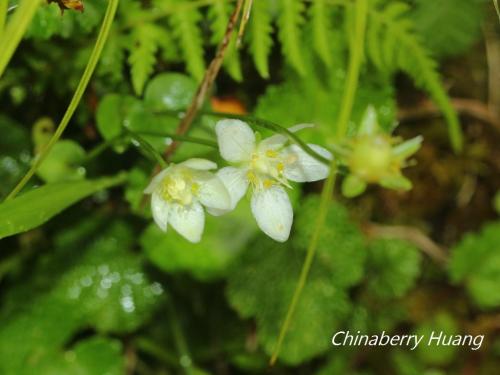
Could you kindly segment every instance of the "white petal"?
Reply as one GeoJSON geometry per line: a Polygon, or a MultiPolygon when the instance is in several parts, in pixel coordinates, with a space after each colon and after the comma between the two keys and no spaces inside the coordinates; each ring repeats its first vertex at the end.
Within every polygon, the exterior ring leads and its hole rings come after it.
{"type": "Polygon", "coordinates": [[[271,186],[273,187],[255,190],[252,196],[251,203],[252,212],[260,229],[266,234],[275,240],[281,242],[288,240],[293,220],[293,210],[288,195],[282,187],[278,186],[271,186]]]}
{"type": "Polygon", "coordinates": [[[215,128],[218,140],[218,143],[221,156],[226,160],[230,162],[238,162],[250,160],[252,154],[255,148],[255,135],[252,129],[243,121],[230,119],[226,119],[218,122],[215,128]]]}
{"type": "MultiPolygon", "coordinates": [[[[288,140],[288,136],[281,134],[276,134],[263,140],[259,144],[259,150],[264,151],[267,149],[275,149],[280,147],[284,145],[288,140]]],[[[314,127],[314,124],[297,124],[287,129],[291,132],[297,132],[303,129],[308,128],[314,127]]]]}
{"type": "Polygon", "coordinates": [[[221,180],[215,175],[210,173],[210,176],[206,176],[200,179],[195,178],[199,184],[199,193],[198,198],[201,204],[205,206],[210,208],[214,208],[220,210],[231,210],[231,198],[229,193],[227,189],[221,180]]]}
{"type": "Polygon", "coordinates": [[[170,224],[178,233],[189,241],[195,243],[199,242],[204,229],[205,218],[203,209],[200,203],[194,202],[188,207],[177,204],[172,204],[170,207],[168,220],[170,224]]]}
{"type": "Polygon", "coordinates": [[[247,169],[244,168],[226,167],[221,169],[217,173],[217,175],[222,182],[226,188],[230,196],[231,202],[230,210],[235,208],[237,204],[245,194],[248,188],[249,182],[246,177],[247,169]]]}
{"type": "Polygon", "coordinates": [[[215,169],[217,168],[217,164],[209,160],[200,158],[191,158],[179,164],[180,165],[188,167],[193,169],[200,170],[208,170],[215,169]]]}
{"type": "Polygon", "coordinates": [[[145,194],[152,194],[158,185],[163,179],[169,172],[170,172],[171,168],[170,166],[163,170],[153,177],[150,183],[146,188],[144,191],[145,194]]]}
{"type": "MultiPolygon", "coordinates": [[[[288,179],[297,182],[307,182],[325,179],[329,173],[329,166],[319,161],[308,154],[296,144],[288,146],[284,151],[286,163],[284,171],[284,176],[288,179]]],[[[332,156],[330,152],[320,146],[312,144],[308,144],[315,152],[324,157],[331,160],[332,156]]]]}
{"type": "Polygon", "coordinates": [[[166,232],[167,230],[168,215],[170,207],[168,203],[164,199],[163,200],[159,194],[153,193],[151,201],[151,208],[153,217],[155,222],[162,231],[166,232]]]}

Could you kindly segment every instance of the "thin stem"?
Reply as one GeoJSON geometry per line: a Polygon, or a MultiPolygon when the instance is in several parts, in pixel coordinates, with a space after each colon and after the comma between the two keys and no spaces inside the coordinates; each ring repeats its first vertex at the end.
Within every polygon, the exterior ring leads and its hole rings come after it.
{"type": "Polygon", "coordinates": [[[150,143],[145,140],[137,133],[130,131],[126,130],[126,134],[128,134],[132,139],[136,141],[139,147],[143,150],[150,156],[151,156],[152,160],[159,164],[162,168],[166,168],[168,165],[160,153],[153,148],[150,143]]]}
{"type": "Polygon", "coordinates": [[[500,8],[498,4],[498,0],[493,0],[494,5],[497,15],[499,19],[499,23],[500,21],[500,8]]]}
{"type": "MultiPolygon", "coordinates": [[[[66,128],[76,109],[83,95],[98,62],[103,48],[109,34],[113,20],[115,16],[119,0],[109,0],[107,10],[93,50],[81,79],[70,103],[59,125],[51,139],[44,147],[26,174],[6,198],[6,200],[12,199],[16,196],[35,173],[38,168],[49,153],[54,145],[59,139],[66,128]]],[[[0,74],[1,76],[2,59],[3,53],[0,56],[0,74]]],[[[38,1],[27,0],[26,3],[38,3],[38,1]]],[[[14,19],[8,24],[14,23],[14,19]]],[[[20,8],[16,13],[21,11],[20,8]]],[[[2,50],[0,46],[0,51],[2,50]]]]}
{"type": "MultiPolygon", "coordinates": [[[[335,159],[331,161],[330,174],[326,182],[321,195],[320,206],[315,228],[308,247],[305,260],[289,307],[270,361],[270,365],[274,365],[278,357],[285,337],[288,331],[312,265],[316,251],[320,234],[324,225],[329,208],[334,187],[337,166],[335,159]]],[[[355,14],[353,35],[350,47],[350,55],[345,89],[341,105],[342,110],[339,116],[337,132],[337,136],[340,140],[345,136],[349,120],[351,115],[354,97],[358,85],[359,73],[363,53],[368,5],[367,0],[357,0],[354,6],[355,14]]]]}
{"type": "MultiPolygon", "coordinates": [[[[2,76],[8,64],[27,29],[40,3],[40,0],[24,0],[20,5],[8,23],[5,29],[2,28],[0,34],[0,77],[2,76]]],[[[4,9],[0,9],[2,13],[2,17],[5,17],[4,9]]],[[[5,4],[1,4],[3,8],[5,4]]],[[[2,0],[3,3],[7,1],[2,0]]]]}

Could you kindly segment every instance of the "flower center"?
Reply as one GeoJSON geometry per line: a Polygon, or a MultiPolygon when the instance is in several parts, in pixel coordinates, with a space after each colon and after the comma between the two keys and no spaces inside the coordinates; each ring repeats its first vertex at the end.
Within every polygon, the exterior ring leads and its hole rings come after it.
{"type": "Polygon", "coordinates": [[[199,185],[193,181],[191,174],[187,171],[183,171],[181,172],[175,172],[166,176],[162,181],[159,188],[161,196],[165,201],[177,203],[187,206],[190,205],[198,194],[199,189],[199,185]]]}
{"type": "Polygon", "coordinates": [[[249,171],[247,173],[247,177],[254,188],[269,188],[275,184],[280,183],[288,186],[287,180],[283,176],[285,164],[283,159],[277,150],[268,149],[264,151],[257,151],[252,154],[249,171]]]}

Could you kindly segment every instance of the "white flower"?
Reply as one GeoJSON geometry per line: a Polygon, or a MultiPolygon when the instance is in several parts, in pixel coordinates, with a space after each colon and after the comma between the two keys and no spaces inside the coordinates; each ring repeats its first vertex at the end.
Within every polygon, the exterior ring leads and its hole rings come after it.
{"type": "Polygon", "coordinates": [[[231,201],[229,193],[219,178],[208,170],[217,168],[216,163],[203,159],[190,159],[176,165],[172,164],[154,177],[149,185],[145,190],[145,194],[152,194],[151,205],[154,220],[161,230],[166,231],[168,223],[181,235],[189,241],[195,243],[200,242],[205,220],[203,206],[216,210],[229,210],[231,206],[231,201]]]}
{"type": "MultiPolygon", "coordinates": [[[[293,210],[288,196],[284,187],[290,188],[288,181],[305,182],[320,180],[326,178],[329,173],[329,167],[312,157],[295,144],[287,145],[287,137],[276,134],[256,144],[255,134],[249,126],[243,121],[225,119],[218,122],[216,126],[217,137],[221,156],[227,161],[235,163],[238,167],[226,167],[220,170],[217,174],[227,188],[231,197],[231,209],[233,209],[246,192],[250,185],[252,189],[251,206],[252,212],[261,230],[276,241],[283,242],[288,239],[293,219],[293,210]]],[[[308,144],[314,151],[326,158],[331,159],[331,154],[325,148],[312,144],[308,144]]],[[[312,125],[297,125],[289,130],[296,131],[312,125]]],[[[212,210],[214,214],[222,211],[212,210]]]]}

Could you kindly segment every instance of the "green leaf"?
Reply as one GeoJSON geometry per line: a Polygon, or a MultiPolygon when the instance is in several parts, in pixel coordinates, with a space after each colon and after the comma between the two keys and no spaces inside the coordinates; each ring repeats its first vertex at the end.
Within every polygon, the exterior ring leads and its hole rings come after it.
{"type": "Polygon", "coordinates": [[[333,56],[331,50],[331,40],[330,36],[332,15],[331,12],[331,6],[330,8],[325,0],[315,0],[310,7],[310,16],[312,25],[314,45],[315,50],[326,65],[330,67],[332,66],[332,62],[333,56]]]}
{"type": "MultiPolygon", "coordinates": [[[[443,335],[450,336],[458,335],[460,333],[457,324],[452,315],[444,311],[438,313],[430,319],[421,324],[416,330],[415,334],[424,336],[424,340],[430,340],[431,335],[438,336],[442,333],[443,335]]],[[[458,346],[437,344],[435,339],[431,344],[427,345],[427,343],[418,346],[416,350],[419,357],[424,363],[435,365],[444,365],[452,363],[455,359],[459,349],[458,346]]]]}
{"type": "MultiPolygon", "coordinates": [[[[342,288],[348,288],[360,282],[364,274],[364,265],[367,253],[364,244],[364,240],[360,230],[350,219],[347,210],[341,205],[337,203],[332,203],[327,214],[324,227],[318,241],[317,250],[317,256],[329,271],[331,283],[342,288]]],[[[305,199],[297,210],[297,217],[295,221],[295,236],[292,238],[294,245],[305,252],[313,233],[320,202],[319,196],[310,196],[305,199]]]]}
{"type": "Polygon", "coordinates": [[[128,61],[131,67],[131,71],[132,81],[135,93],[139,96],[141,95],[146,82],[153,72],[156,59],[155,55],[158,49],[158,44],[156,41],[156,26],[148,23],[144,23],[133,29],[131,36],[131,40],[129,44],[130,55],[128,61]]]}
{"type": "Polygon", "coordinates": [[[481,24],[484,14],[483,0],[442,0],[438,2],[431,0],[416,0],[414,9],[411,13],[411,16],[414,21],[416,31],[418,31],[428,48],[437,56],[446,56],[459,54],[465,52],[481,35],[481,24]]]}
{"type": "Polygon", "coordinates": [[[278,32],[279,39],[282,44],[282,51],[285,58],[298,73],[303,76],[305,75],[307,71],[305,63],[302,56],[304,49],[301,44],[301,32],[300,27],[304,22],[304,18],[303,14],[305,6],[302,0],[280,0],[280,11],[278,17],[278,23],[279,27],[278,32]]]}
{"type": "Polygon", "coordinates": [[[0,116],[0,132],[2,135],[0,138],[0,182],[0,197],[6,196],[14,185],[24,174],[28,168],[31,157],[31,144],[28,131],[18,124],[4,116],[0,116]]]}
{"type": "Polygon", "coordinates": [[[63,181],[80,180],[84,179],[86,172],[85,168],[81,166],[86,154],[84,149],[77,143],[71,140],[62,140],[57,142],[37,170],[37,174],[44,182],[49,183],[59,182],[63,181]]]}
{"type": "Polygon", "coordinates": [[[268,60],[270,55],[273,43],[272,34],[273,30],[271,17],[269,7],[269,2],[265,1],[254,1],[249,24],[250,48],[253,57],[254,63],[260,75],[264,78],[269,78],[269,64],[268,60]]]}
{"type": "Polygon", "coordinates": [[[197,85],[196,81],[186,75],[178,73],[164,73],[156,76],[151,80],[146,88],[144,96],[144,102],[147,108],[152,111],[163,111],[167,110],[174,111],[179,111],[187,109],[193,98],[197,89],[197,85]]]}
{"type": "Polygon", "coordinates": [[[134,243],[134,236],[130,227],[121,222],[110,221],[108,217],[93,216],[82,220],[74,226],[66,226],[53,240],[54,247],[38,258],[33,268],[27,268],[4,298],[0,314],[2,325],[0,332],[0,372],[7,375],[56,374],[121,374],[123,363],[120,342],[102,338],[98,335],[85,334],[88,338],[81,342],[78,333],[89,328],[105,333],[129,333],[145,323],[149,319],[163,297],[161,284],[152,282],[142,269],[142,258],[131,250],[134,243]],[[72,337],[75,347],[67,349],[72,337]]]}
{"type": "Polygon", "coordinates": [[[451,259],[449,265],[449,274],[453,283],[465,283],[468,292],[476,304],[480,307],[486,309],[500,306],[500,296],[498,292],[498,285],[500,285],[500,222],[494,222],[484,226],[479,233],[472,233],[466,234],[462,240],[451,250],[451,259]]]}
{"type": "MultiPolygon", "coordinates": [[[[198,24],[201,20],[201,15],[198,9],[193,8],[188,11],[173,11],[169,18],[173,33],[177,41],[185,62],[186,62],[188,72],[198,81],[200,82],[205,72],[205,68],[203,44],[199,25],[198,24]]],[[[174,7],[176,2],[171,2],[174,7]]]]}
{"type": "Polygon", "coordinates": [[[86,197],[100,190],[123,183],[127,175],[121,174],[116,176],[103,178],[96,180],[88,180],[67,182],[63,182],[48,184],[36,189],[30,191],[14,199],[4,202],[0,204],[0,239],[9,236],[29,230],[41,225],[66,208],[86,197]]]}
{"type": "Polygon", "coordinates": [[[207,216],[202,241],[198,244],[189,243],[174,231],[170,230],[166,233],[162,232],[155,224],[151,224],[141,236],[141,246],[151,262],[163,270],[170,273],[183,272],[188,272],[198,279],[203,280],[209,280],[225,275],[233,261],[248,244],[249,240],[256,232],[248,205],[244,205],[240,203],[239,207],[229,215],[218,217],[207,216]]]}
{"type": "Polygon", "coordinates": [[[138,99],[131,96],[125,96],[117,94],[107,94],[100,102],[96,112],[97,127],[102,137],[106,140],[110,140],[122,134],[123,128],[125,125],[128,117],[133,110],[141,106],[141,103],[138,99]]]}
{"type": "Polygon", "coordinates": [[[370,243],[368,247],[367,276],[367,287],[370,294],[380,299],[384,299],[401,297],[407,293],[415,284],[420,272],[421,255],[418,249],[404,241],[390,239],[392,240],[377,240],[370,243]]]}
{"type": "MultiPolygon", "coordinates": [[[[285,316],[300,272],[301,265],[305,254],[286,245],[278,244],[267,238],[262,237],[246,249],[232,269],[229,279],[227,294],[231,305],[236,309],[243,318],[255,317],[257,325],[257,337],[266,352],[271,354],[275,346],[281,324],[285,316]]],[[[304,289],[279,357],[285,363],[295,365],[312,358],[330,349],[331,343],[328,334],[340,328],[342,322],[350,308],[346,293],[332,282],[331,264],[328,262],[316,261],[304,289]]]]}

